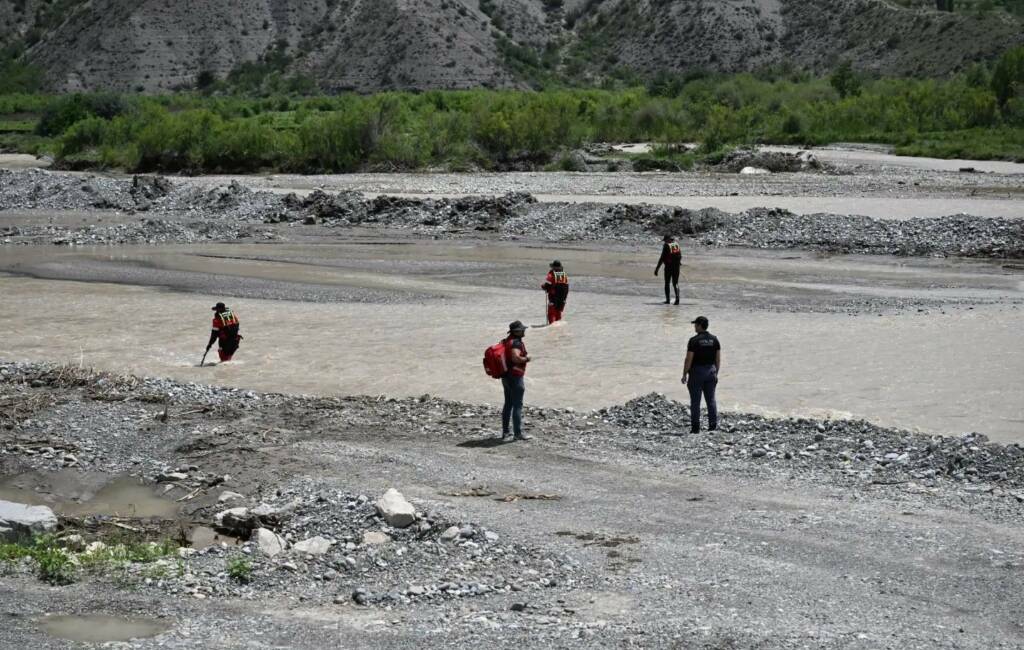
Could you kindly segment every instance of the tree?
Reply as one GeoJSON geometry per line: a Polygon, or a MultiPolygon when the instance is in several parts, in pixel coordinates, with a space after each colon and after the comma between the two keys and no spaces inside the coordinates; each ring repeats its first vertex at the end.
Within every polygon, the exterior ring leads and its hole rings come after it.
{"type": "Polygon", "coordinates": [[[954,0],[936,0],[936,6],[939,11],[954,12],[954,0]]]}
{"type": "Polygon", "coordinates": [[[1008,101],[1024,90],[1024,47],[1018,47],[1005,52],[997,63],[992,75],[991,86],[1001,107],[1005,107],[1008,101]]]}
{"type": "Polygon", "coordinates": [[[201,70],[196,77],[195,84],[196,88],[200,90],[205,90],[211,87],[217,80],[216,74],[210,70],[201,70]]]}
{"type": "Polygon", "coordinates": [[[841,98],[845,98],[849,96],[858,96],[861,91],[862,82],[860,78],[854,71],[852,65],[849,61],[843,61],[830,77],[829,81],[833,88],[837,91],[841,98]]]}

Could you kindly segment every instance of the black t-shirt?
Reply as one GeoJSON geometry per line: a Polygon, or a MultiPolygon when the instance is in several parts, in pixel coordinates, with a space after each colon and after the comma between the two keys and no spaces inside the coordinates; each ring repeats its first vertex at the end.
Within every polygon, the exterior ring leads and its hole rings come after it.
{"type": "Polygon", "coordinates": [[[714,365],[716,360],[716,352],[721,349],[719,341],[716,337],[707,332],[702,332],[689,339],[687,350],[694,353],[693,366],[701,366],[714,365]]]}

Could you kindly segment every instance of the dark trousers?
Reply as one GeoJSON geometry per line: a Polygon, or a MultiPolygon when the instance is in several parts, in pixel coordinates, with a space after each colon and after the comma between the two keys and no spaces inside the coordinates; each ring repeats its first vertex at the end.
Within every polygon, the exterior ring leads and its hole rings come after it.
{"type": "Polygon", "coordinates": [[[218,341],[218,354],[221,361],[230,361],[232,358],[234,353],[238,350],[240,342],[240,338],[236,333],[218,341]]]}
{"type": "Polygon", "coordinates": [[[522,434],[522,412],[525,390],[525,382],[524,377],[507,375],[502,380],[504,395],[504,404],[502,414],[502,427],[503,435],[507,435],[510,431],[510,419],[513,433],[518,436],[522,434]]]}
{"type": "Polygon", "coordinates": [[[679,297],[679,290],[678,286],[680,275],[680,267],[665,266],[664,287],[666,302],[670,301],[670,287],[674,287],[676,300],[678,301],[679,297]]]}
{"type": "Polygon", "coordinates": [[[691,422],[691,431],[695,433],[700,431],[700,408],[702,394],[707,405],[709,429],[713,430],[717,428],[718,419],[717,406],[715,395],[717,383],[717,367],[713,365],[691,366],[687,385],[690,396],[691,422]]]}

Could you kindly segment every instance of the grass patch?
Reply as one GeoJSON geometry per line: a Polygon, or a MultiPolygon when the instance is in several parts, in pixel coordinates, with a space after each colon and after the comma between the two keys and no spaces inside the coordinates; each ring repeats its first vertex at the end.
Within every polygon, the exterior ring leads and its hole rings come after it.
{"type": "Polygon", "coordinates": [[[0,119],[0,133],[29,133],[33,132],[36,126],[37,122],[36,120],[6,120],[0,119]]]}
{"type": "Polygon", "coordinates": [[[253,569],[251,562],[247,559],[241,556],[237,556],[228,559],[226,563],[226,573],[232,579],[243,584],[249,583],[252,579],[253,569]]]}
{"type": "Polygon", "coordinates": [[[108,544],[91,552],[74,552],[63,547],[62,541],[52,535],[42,535],[21,542],[0,544],[0,563],[13,564],[29,559],[35,564],[37,575],[41,581],[56,585],[70,584],[77,579],[79,572],[101,574],[135,564],[149,564],[175,554],[179,546],[177,542],[169,539],[158,542],[128,541],[108,544]]]}
{"type": "Polygon", "coordinates": [[[948,159],[1009,160],[1017,162],[1024,162],[1024,130],[1003,128],[988,130],[981,129],[965,132],[945,132],[926,134],[917,137],[911,142],[897,146],[894,152],[899,155],[932,157],[948,159]]]}

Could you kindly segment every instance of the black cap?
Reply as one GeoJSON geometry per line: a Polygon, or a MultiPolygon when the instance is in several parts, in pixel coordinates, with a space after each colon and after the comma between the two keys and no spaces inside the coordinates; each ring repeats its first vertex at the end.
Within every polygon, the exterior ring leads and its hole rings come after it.
{"type": "Polygon", "coordinates": [[[553,268],[558,268],[562,267],[562,263],[559,260],[555,260],[549,265],[553,268]]]}
{"type": "Polygon", "coordinates": [[[663,237],[663,241],[665,242],[669,242],[673,240],[674,239],[672,235],[666,235],[663,237]]]}
{"type": "Polygon", "coordinates": [[[222,302],[218,302],[212,309],[213,311],[217,311],[218,312],[223,311],[227,309],[225,304],[222,302]]]}
{"type": "Polygon", "coordinates": [[[528,328],[521,321],[517,320],[510,323],[509,328],[509,332],[524,331],[528,328]]]}
{"type": "Polygon", "coordinates": [[[709,324],[709,320],[704,316],[698,316],[695,320],[691,321],[692,324],[696,324],[706,329],[708,328],[709,324]]]}

